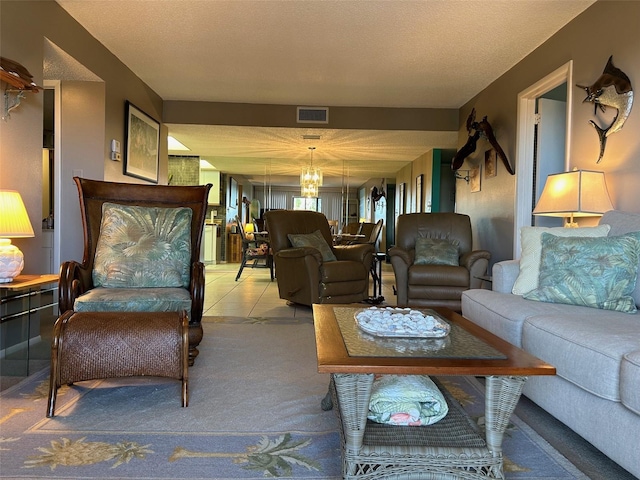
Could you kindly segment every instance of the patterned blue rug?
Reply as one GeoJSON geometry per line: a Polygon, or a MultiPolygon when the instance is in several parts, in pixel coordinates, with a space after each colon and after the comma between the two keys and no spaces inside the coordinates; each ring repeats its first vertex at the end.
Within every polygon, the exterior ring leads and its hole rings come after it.
{"type": "MultiPolygon", "coordinates": [[[[59,390],[55,419],[45,418],[48,371],[37,373],[0,395],[0,476],[5,479],[221,479],[258,479],[269,477],[296,479],[339,479],[341,466],[338,424],[335,413],[320,410],[320,402],[327,390],[328,376],[316,372],[313,326],[310,321],[262,319],[209,318],[204,325],[205,334],[196,363],[190,370],[190,403],[188,408],[180,408],[180,385],[178,381],[145,377],[82,382],[59,390]]],[[[578,470],[519,419],[514,416],[504,443],[506,479],[587,479],[578,470]]],[[[475,378],[449,377],[440,379],[468,411],[483,424],[483,387],[475,378]]]]}

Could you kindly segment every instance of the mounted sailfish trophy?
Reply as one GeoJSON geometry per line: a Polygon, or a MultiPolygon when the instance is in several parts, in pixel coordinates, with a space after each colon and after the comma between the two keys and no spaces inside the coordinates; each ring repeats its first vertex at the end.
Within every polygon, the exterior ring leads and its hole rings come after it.
{"type": "Polygon", "coordinates": [[[516,174],[506,155],[496,139],[492,128],[488,121],[486,115],[479,123],[475,119],[476,112],[474,108],[467,119],[466,126],[469,136],[464,146],[457,151],[452,161],[451,167],[453,171],[457,171],[463,164],[466,158],[476,150],[476,145],[481,136],[485,138],[495,150],[497,155],[503,162],[507,170],[512,175],[516,174]]]}
{"type": "Polygon", "coordinates": [[[594,126],[598,134],[600,142],[600,152],[596,163],[600,163],[603,157],[608,136],[618,131],[622,128],[630,113],[633,103],[633,92],[630,80],[626,74],[614,66],[612,60],[612,56],[610,56],[602,74],[592,85],[588,86],[575,85],[585,90],[588,96],[582,102],[590,102],[594,104],[594,116],[597,112],[597,108],[600,107],[601,111],[605,113],[607,107],[611,107],[617,109],[617,113],[609,126],[603,129],[592,120],[588,121],[594,126]]]}

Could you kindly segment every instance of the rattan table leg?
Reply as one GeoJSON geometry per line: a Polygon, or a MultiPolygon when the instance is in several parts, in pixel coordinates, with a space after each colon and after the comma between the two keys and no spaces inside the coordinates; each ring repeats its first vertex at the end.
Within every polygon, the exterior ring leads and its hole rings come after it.
{"type": "Polygon", "coordinates": [[[504,434],[520,397],[527,377],[511,376],[486,376],[485,396],[485,410],[486,436],[487,444],[491,451],[501,454],[504,434]]]}

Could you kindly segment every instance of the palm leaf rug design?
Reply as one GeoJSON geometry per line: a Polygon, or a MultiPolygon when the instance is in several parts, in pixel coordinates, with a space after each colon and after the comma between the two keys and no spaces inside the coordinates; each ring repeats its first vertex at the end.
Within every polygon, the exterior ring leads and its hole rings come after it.
{"type": "MultiPolygon", "coordinates": [[[[309,321],[298,322],[251,319],[231,319],[205,323],[205,334],[196,364],[190,368],[190,407],[180,408],[180,382],[167,379],[139,378],[83,382],[61,390],[55,419],[45,419],[48,373],[44,371],[3,392],[0,398],[0,459],[3,478],[128,479],[249,479],[270,478],[305,479],[341,479],[340,441],[336,413],[321,411],[320,404],[328,385],[328,376],[316,373],[313,327],[309,321]]],[[[586,478],[515,416],[504,444],[506,479],[581,479],[586,478]]],[[[441,379],[471,415],[480,419],[483,414],[483,386],[474,379],[451,377],[441,379]]]]}

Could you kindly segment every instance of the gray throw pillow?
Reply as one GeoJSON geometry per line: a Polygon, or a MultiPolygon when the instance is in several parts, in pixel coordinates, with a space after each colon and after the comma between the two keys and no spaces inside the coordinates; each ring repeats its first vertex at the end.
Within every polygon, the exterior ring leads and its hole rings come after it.
{"type": "Polygon", "coordinates": [[[445,239],[425,238],[416,238],[414,265],[444,265],[459,266],[459,261],[458,242],[445,239]]]}
{"type": "Polygon", "coordinates": [[[318,250],[325,262],[336,261],[337,259],[327,242],[319,230],[317,230],[310,234],[287,234],[289,240],[294,247],[312,247],[318,250]]]}
{"type": "Polygon", "coordinates": [[[527,299],[553,303],[559,303],[632,313],[636,312],[635,302],[631,295],[634,290],[637,276],[640,254],[640,232],[634,232],[629,234],[611,237],[585,238],[570,237],[564,238],[545,233],[541,235],[542,246],[539,285],[537,289],[523,295],[527,299]]]}

